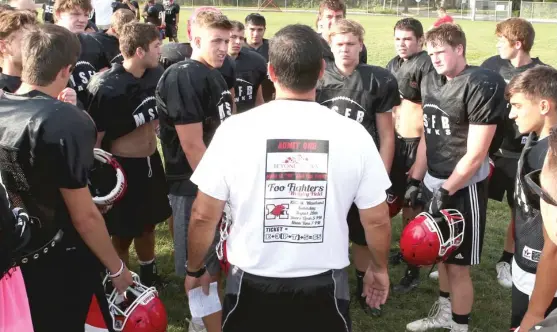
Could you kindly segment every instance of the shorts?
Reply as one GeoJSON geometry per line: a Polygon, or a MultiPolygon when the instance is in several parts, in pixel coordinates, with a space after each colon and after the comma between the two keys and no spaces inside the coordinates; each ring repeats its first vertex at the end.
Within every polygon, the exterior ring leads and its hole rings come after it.
{"type": "MultiPolygon", "coordinates": [[[[530,299],[528,294],[523,293],[515,287],[514,283],[512,287],[512,292],[511,325],[510,330],[513,331],[519,327],[524,316],[527,311],[530,299]]],[[[557,298],[554,298],[550,305],[545,313],[545,316],[549,315],[553,310],[557,309],[557,298]]]]}
{"type": "Polygon", "coordinates": [[[33,332],[32,320],[30,312],[26,288],[20,268],[17,267],[10,270],[4,277],[0,278],[0,331],[5,332],[13,331],[22,332],[33,332]]]}
{"type": "Polygon", "coordinates": [[[355,204],[352,204],[349,210],[347,217],[348,226],[349,230],[349,237],[350,241],[357,245],[363,246],[367,246],[367,242],[365,236],[365,231],[361,223],[359,214],[359,210],[355,204]]]}
{"type": "Polygon", "coordinates": [[[166,38],[178,38],[177,27],[176,25],[171,25],[167,24],[166,26],[165,33],[166,38]]]}
{"type": "MultiPolygon", "coordinates": [[[[191,215],[191,211],[195,196],[176,196],[171,194],[169,196],[172,208],[172,213],[174,222],[173,226],[174,236],[174,253],[175,271],[176,275],[182,277],[186,275],[185,266],[187,258],[187,243],[189,223],[191,215]]],[[[216,246],[220,238],[220,234],[217,228],[214,239],[205,257],[205,264],[210,275],[215,276],[220,270],[220,265],[216,251],[216,246]]]]}
{"type": "Polygon", "coordinates": [[[319,275],[295,278],[275,278],[256,276],[243,271],[233,266],[227,279],[223,309],[223,315],[222,332],[231,332],[260,331],[271,332],[302,332],[313,331],[344,332],[351,331],[351,321],[349,315],[349,293],[348,276],[346,270],[330,270],[319,275]]]}
{"type": "Polygon", "coordinates": [[[407,188],[408,177],[407,173],[415,162],[417,151],[419,144],[420,138],[404,138],[397,134],[395,140],[395,150],[390,175],[390,179],[392,184],[391,189],[396,196],[403,199],[407,188]]]}
{"type": "MultiPolygon", "coordinates": [[[[471,266],[480,264],[486,221],[488,180],[486,179],[461,189],[452,195],[449,207],[457,210],[463,215],[465,225],[464,238],[461,244],[444,263],[465,266],[471,266]]],[[[425,202],[430,202],[433,193],[426,186],[422,184],[423,197],[425,202]]]]}
{"type": "Polygon", "coordinates": [[[504,194],[506,193],[507,202],[510,207],[514,207],[514,194],[515,182],[518,165],[518,160],[514,158],[508,158],[496,156],[491,156],[495,166],[489,185],[489,198],[501,202],[503,201],[504,194]]]}
{"type": "Polygon", "coordinates": [[[122,199],[116,203],[105,215],[106,222],[110,234],[123,238],[134,238],[139,237],[147,230],[157,224],[165,221],[172,213],[168,198],[168,188],[162,163],[158,150],[154,154],[146,158],[131,158],[115,157],[123,169],[126,177],[127,185],[126,191],[122,199]]]}

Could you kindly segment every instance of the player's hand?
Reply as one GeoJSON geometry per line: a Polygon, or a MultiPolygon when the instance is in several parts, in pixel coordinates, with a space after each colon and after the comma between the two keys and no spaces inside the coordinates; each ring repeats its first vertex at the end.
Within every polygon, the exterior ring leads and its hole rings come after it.
{"type": "Polygon", "coordinates": [[[121,294],[125,293],[129,286],[130,287],[134,282],[131,273],[125,265],[122,274],[117,277],[113,278],[111,278],[112,283],[115,289],[117,289],[118,293],[121,294]]]}
{"type": "Polygon", "coordinates": [[[421,200],[421,191],[420,187],[421,181],[411,178],[408,182],[404,197],[404,206],[415,208],[424,204],[421,200]]]}
{"type": "Polygon", "coordinates": [[[104,215],[105,214],[114,206],[112,205],[96,205],[100,213],[104,215]]]}
{"type": "Polygon", "coordinates": [[[442,216],[440,211],[449,207],[450,196],[448,191],[441,187],[433,193],[433,196],[430,201],[426,206],[426,211],[434,218],[440,217],[442,216]]]}
{"type": "Polygon", "coordinates": [[[386,269],[381,272],[375,272],[368,268],[364,277],[363,282],[363,292],[362,296],[366,296],[366,302],[369,306],[371,308],[381,309],[381,306],[386,303],[388,297],[390,286],[390,282],[388,273],[386,269]]]}
{"type": "Polygon", "coordinates": [[[536,324],[542,321],[544,318],[543,316],[539,316],[530,312],[527,311],[527,312],[524,316],[520,326],[520,331],[530,331],[534,326],[536,324]]]}
{"type": "Polygon", "coordinates": [[[58,100],[71,104],[75,106],[77,105],[77,96],[75,90],[71,88],[65,88],[65,89],[61,91],[57,98],[58,100]]]}
{"type": "Polygon", "coordinates": [[[186,294],[188,294],[190,290],[191,290],[198,287],[202,287],[202,290],[204,294],[208,296],[210,287],[211,279],[210,275],[209,275],[208,271],[205,271],[205,272],[201,277],[197,278],[189,276],[186,275],[186,276],[184,284],[186,294]]]}

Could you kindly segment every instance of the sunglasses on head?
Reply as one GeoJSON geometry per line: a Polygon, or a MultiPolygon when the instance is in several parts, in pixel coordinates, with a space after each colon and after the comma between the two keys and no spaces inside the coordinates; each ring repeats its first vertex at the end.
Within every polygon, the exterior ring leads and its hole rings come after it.
{"type": "Polygon", "coordinates": [[[539,178],[540,176],[541,170],[535,170],[525,175],[525,180],[528,187],[533,192],[538,196],[546,203],[550,205],[557,206],[557,202],[546,190],[541,187],[539,178]]]}

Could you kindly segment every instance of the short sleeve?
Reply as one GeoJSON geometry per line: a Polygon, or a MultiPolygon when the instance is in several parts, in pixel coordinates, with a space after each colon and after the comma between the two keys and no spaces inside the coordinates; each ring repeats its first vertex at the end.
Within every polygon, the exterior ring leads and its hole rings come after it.
{"type": "MultiPolygon", "coordinates": [[[[424,78],[425,77],[431,72],[435,70],[431,61],[430,60],[428,55],[428,59],[424,60],[422,64],[420,66],[415,72],[415,81],[417,84],[417,88],[419,89],[421,88],[421,84],[424,78]]],[[[420,90],[420,94],[421,96],[421,92],[420,90]]]]}
{"type": "Polygon", "coordinates": [[[363,44],[362,50],[359,55],[359,63],[362,64],[367,64],[367,48],[363,44]]]}
{"type": "Polygon", "coordinates": [[[74,189],[83,188],[88,185],[88,178],[89,172],[93,165],[93,152],[96,141],[96,135],[95,126],[87,114],[83,111],[74,108],[70,109],[60,110],[58,116],[47,120],[43,125],[42,135],[39,140],[44,147],[42,154],[48,168],[52,170],[53,181],[60,188],[74,189]]]}
{"type": "Polygon", "coordinates": [[[383,113],[391,111],[394,107],[400,105],[401,102],[398,84],[395,77],[386,70],[382,69],[386,74],[382,77],[378,77],[378,92],[375,99],[373,108],[376,113],[383,113]]]}
{"type": "Polygon", "coordinates": [[[226,180],[227,170],[230,168],[229,161],[233,159],[228,158],[231,147],[230,142],[235,138],[229,134],[226,121],[217,130],[211,142],[196,169],[190,179],[193,183],[197,185],[199,190],[205,194],[222,201],[227,201],[230,195],[230,191],[226,180]]]}
{"type": "Polygon", "coordinates": [[[108,122],[110,118],[108,114],[109,110],[111,110],[114,105],[114,101],[110,101],[104,96],[103,91],[100,84],[96,84],[99,78],[94,77],[90,84],[89,83],[86,89],[86,108],[87,112],[93,120],[97,128],[98,132],[105,132],[109,124],[108,122]]]}
{"type": "Polygon", "coordinates": [[[386,200],[386,190],[391,187],[391,183],[381,158],[374,142],[372,138],[362,126],[360,142],[362,161],[362,174],[354,202],[359,209],[366,209],[374,207],[380,204],[386,200]]]}
{"type": "Polygon", "coordinates": [[[201,78],[195,79],[190,71],[189,73],[186,68],[181,68],[179,64],[168,68],[158,83],[156,94],[158,111],[165,113],[174,125],[179,125],[197,123],[203,122],[204,117],[203,104],[202,99],[200,85],[205,85],[205,77],[201,78]]]}
{"type": "Polygon", "coordinates": [[[500,124],[507,110],[507,102],[504,96],[505,84],[502,78],[496,80],[493,76],[487,79],[480,79],[469,83],[469,90],[466,100],[468,100],[466,107],[467,107],[468,121],[472,124],[483,124],[487,125],[500,124]]]}

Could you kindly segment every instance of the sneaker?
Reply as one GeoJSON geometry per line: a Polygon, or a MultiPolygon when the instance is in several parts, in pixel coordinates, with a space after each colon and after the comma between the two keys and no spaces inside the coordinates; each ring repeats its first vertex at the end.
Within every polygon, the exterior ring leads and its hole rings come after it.
{"type": "Polygon", "coordinates": [[[452,320],[450,327],[450,332],[468,332],[468,324],[458,324],[453,321],[452,320]]]}
{"type": "Polygon", "coordinates": [[[433,280],[438,280],[439,276],[439,272],[438,271],[434,271],[429,274],[429,278],[433,280]]]}
{"type": "Polygon", "coordinates": [[[204,327],[206,326],[196,324],[191,321],[190,319],[186,318],[186,322],[187,321],[189,325],[188,332],[207,332],[207,329],[204,327]]]}
{"type": "Polygon", "coordinates": [[[509,263],[505,262],[499,262],[496,264],[497,278],[499,283],[502,287],[507,288],[512,288],[512,281],[511,266],[509,263]]]}
{"type": "Polygon", "coordinates": [[[389,258],[389,264],[393,266],[399,265],[399,264],[403,262],[403,257],[401,252],[399,251],[395,251],[397,252],[392,252],[389,258]]]}
{"type": "Polygon", "coordinates": [[[443,298],[440,297],[433,305],[429,312],[428,317],[409,323],[406,327],[407,331],[418,332],[427,331],[431,329],[439,329],[443,328],[448,329],[452,328],[452,320],[451,305],[449,299],[443,298]]]}
{"type": "Polygon", "coordinates": [[[401,279],[398,285],[393,286],[393,292],[398,293],[404,294],[409,292],[414,289],[417,288],[420,282],[419,274],[419,270],[416,272],[411,269],[407,266],[405,274],[401,279]]]}

